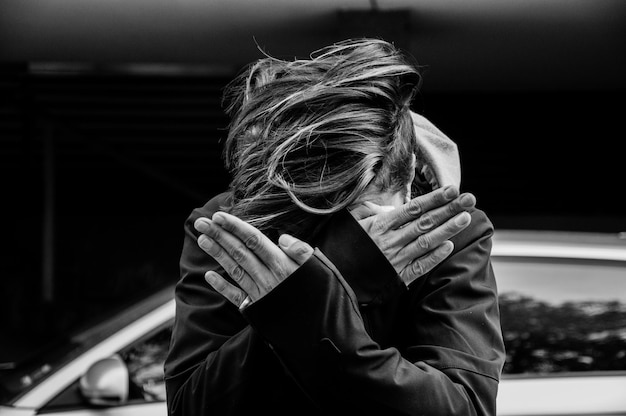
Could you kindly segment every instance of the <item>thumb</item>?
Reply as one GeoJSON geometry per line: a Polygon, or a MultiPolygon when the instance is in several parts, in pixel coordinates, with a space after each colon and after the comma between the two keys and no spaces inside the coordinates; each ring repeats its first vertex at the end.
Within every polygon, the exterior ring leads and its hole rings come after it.
{"type": "Polygon", "coordinates": [[[282,234],[279,238],[278,243],[279,246],[285,254],[286,254],[294,261],[299,265],[303,264],[312,256],[314,249],[308,244],[290,235],[286,234],[282,234]]]}

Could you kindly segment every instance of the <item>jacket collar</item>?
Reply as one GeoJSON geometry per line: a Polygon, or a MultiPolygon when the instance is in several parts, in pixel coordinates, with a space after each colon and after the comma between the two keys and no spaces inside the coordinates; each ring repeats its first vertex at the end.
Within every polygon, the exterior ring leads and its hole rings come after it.
{"type": "Polygon", "coordinates": [[[317,229],[312,241],[336,267],[356,294],[360,306],[383,302],[389,297],[407,289],[393,267],[366,232],[345,208],[327,218],[317,229]]]}

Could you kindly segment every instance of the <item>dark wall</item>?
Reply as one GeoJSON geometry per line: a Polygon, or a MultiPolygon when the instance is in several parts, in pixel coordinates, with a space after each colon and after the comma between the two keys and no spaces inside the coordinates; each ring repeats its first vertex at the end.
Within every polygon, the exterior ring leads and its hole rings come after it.
{"type": "Polygon", "coordinates": [[[626,212],[619,202],[625,177],[623,153],[621,149],[623,138],[624,91],[618,90],[604,91],[552,91],[450,94],[443,93],[426,95],[418,101],[423,113],[428,116],[459,144],[462,163],[463,187],[477,195],[479,203],[501,228],[525,228],[617,232],[626,230],[626,212]]]}
{"type": "Polygon", "coordinates": [[[221,90],[228,79],[216,77],[134,76],[114,74],[33,74],[26,65],[5,65],[2,69],[1,95],[6,98],[0,107],[0,172],[3,194],[1,224],[3,239],[3,260],[0,264],[0,316],[2,327],[15,337],[53,337],[86,323],[89,319],[123,306],[178,279],[178,258],[182,247],[183,223],[190,211],[227,185],[227,177],[220,160],[220,139],[227,121],[220,107],[221,90]],[[53,219],[53,238],[47,249],[51,251],[53,280],[43,278],[45,267],[44,231],[47,217],[53,219]]]}

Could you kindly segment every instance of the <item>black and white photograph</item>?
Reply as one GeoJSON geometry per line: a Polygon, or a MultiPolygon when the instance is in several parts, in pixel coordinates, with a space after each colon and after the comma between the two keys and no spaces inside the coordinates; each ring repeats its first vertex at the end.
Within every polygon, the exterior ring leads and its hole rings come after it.
{"type": "Polygon", "coordinates": [[[97,416],[312,415],[571,416],[626,415],[626,1],[613,0],[0,0],[0,416],[97,416]]]}

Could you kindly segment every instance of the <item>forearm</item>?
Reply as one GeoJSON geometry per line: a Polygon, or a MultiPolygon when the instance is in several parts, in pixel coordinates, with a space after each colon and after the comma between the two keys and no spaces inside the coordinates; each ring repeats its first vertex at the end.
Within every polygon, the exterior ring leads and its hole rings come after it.
{"type": "Polygon", "coordinates": [[[265,342],[248,325],[237,309],[206,283],[204,275],[207,270],[221,271],[220,265],[197,246],[197,235],[192,226],[195,218],[206,213],[194,211],[185,224],[185,238],[180,262],[181,278],[176,288],[176,314],[169,352],[165,364],[165,376],[168,410],[172,416],[183,416],[209,414],[245,414],[239,407],[256,391],[266,385],[256,374],[275,372],[277,363],[265,342]]]}
{"type": "Polygon", "coordinates": [[[248,415],[256,413],[267,413],[286,414],[287,410],[297,407],[301,416],[318,415],[313,404],[289,377],[286,378],[283,366],[264,340],[249,326],[224,343],[220,348],[207,354],[206,358],[196,365],[179,374],[171,375],[166,378],[166,383],[168,402],[168,411],[170,416],[213,415],[248,415]]]}
{"type": "Polygon", "coordinates": [[[263,342],[249,327],[231,338],[218,349],[207,354],[206,358],[193,367],[181,373],[166,378],[166,385],[168,396],[168,409],[171,416],[182,416],[206,414],[209,408],[215,414],[236,414],[236,406],[244,399],[253,375],[247,368],[258,369],[264,358],[260,349],[263,342]]]}
{"type": "Polygon", "coordinates": [[[319,252],[265,299],[250,307],[245,313],[252,326],[265,338],[302,388],[324,409],[344,409],[363,413],[452,415],[456,414],[469,415],[476,414],[472,401],[461,384],[456,383],[442,372],[428,365],[408,362],[395,348],[381,349],[370,337],[365,329],[354,294],[332,265],[319,252]]]}

